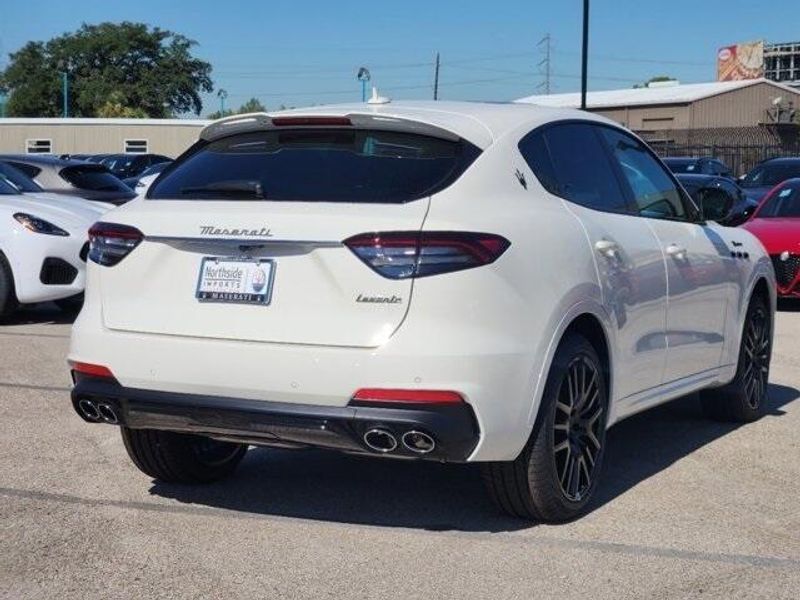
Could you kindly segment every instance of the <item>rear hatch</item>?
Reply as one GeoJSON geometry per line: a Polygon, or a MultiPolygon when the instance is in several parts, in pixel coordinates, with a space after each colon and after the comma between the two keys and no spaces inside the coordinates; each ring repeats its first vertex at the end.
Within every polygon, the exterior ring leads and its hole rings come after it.
{"type": "Polygon", "coordinates": [[[200,143],[159,178],[147,198],[115,211],[113,221],[135,227],[145,234],[142,242],[116,266],[102,267],[101,290],[105,326],[120,331],[244,341],[362,347],[375,347],[386,341],[402,323],[411,302],[412,278],[394,279],[379,275],[342,242],[359,234],[383,231],[418,232],[422,227],[432,195],[452,183],[480,152],[464,141],[411,133],[332,127],[310,127],[240,133],[200,143]],[[239,294],[242,272],[253,285],[245,295],[239,294]],[[232,293],[223,291],[228,275],[236,279],[232,293]]]}

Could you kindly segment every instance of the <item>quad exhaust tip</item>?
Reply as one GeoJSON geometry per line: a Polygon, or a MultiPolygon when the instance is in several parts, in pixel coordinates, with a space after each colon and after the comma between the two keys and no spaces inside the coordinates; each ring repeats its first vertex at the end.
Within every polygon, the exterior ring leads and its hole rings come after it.
{"type": "Polygon", "coordinates": [[[109,403],[97,402],[83,398],[78,403],[78,409],[83,417],[92,422],[103,422],[111,424],[119,424],[119,419],[113,407],[109,403]]]}
{"type": "Polygon", "coordinates": [[[81,412],[82,416],[91,421],[97,421],[101,420],[101,416],[94,403],[90,401],[85,399],[81,399],[78,404],[79,411],[81,412]]]}
{"type": "Polygon", "coordinates": [[[390,432],[384,429],[374,428],[367,431],[363,437],[364,443],[371,449],[377,452],[386,453],[394,451],[398,446],[398,442],[395,436],[390,432]]]}
{"type": "Polygon", "coordinates": [[[410,451],[419,454],[427,454],[431,452],[435,449],[436,444],[433,438],[429,435],[423,432],[414,430],[411,430],[403,434],[402,439],[403,446],[410,451]]]}

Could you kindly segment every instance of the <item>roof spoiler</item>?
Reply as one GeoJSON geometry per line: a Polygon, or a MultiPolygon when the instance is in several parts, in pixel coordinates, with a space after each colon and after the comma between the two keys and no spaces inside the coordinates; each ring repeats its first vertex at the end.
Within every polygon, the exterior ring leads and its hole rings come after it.
{"type": "Polygon", "coordinates": [[[272,115],[265,113],[253,113],[230,116],[214,122],[203,129],[200,134],[200,140],[213,141],[221,138],[240,133],[281,129],[288,127],[312,127],[317,128],[350,126],[355,129],[372,129],[413,133],[435,137],[457,142],[461,138],[453,132],[425,122],[380,114],[356,112],[336,115],[322,111],[318,113],[301,112],[272,115]]]}

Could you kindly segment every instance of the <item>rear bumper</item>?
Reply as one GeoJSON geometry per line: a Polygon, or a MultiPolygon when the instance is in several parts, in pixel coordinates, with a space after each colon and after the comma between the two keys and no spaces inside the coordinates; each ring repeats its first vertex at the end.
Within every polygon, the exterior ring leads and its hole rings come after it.
{"type": "Polygon", "coordinates": [[[154,391],[124,387],[112,379],[78,378],[71,395],[73,406],[78,414],[89,423],[108,423],[101,418],[89,418],[80,407],[81,401],[107,405],[113,413],[112,423],[132,428],[163,430],[203,435],[217,439],[257,445],[295,448],[310,447],[338,450],[352,453],[423,459],[447,462],[466,462],[480,438],[474,412],[468,404],[453,405],[357,406],[336,407],[275,402],[154,391]],[[397,439],[397,449],[381,452],[369,448],[363,440],[365,432],[376,428],[390,432],[397,439]],[[427,454],[415,453],[402,444],[402,435],[409,431],[421,431],[432,437],[437,445],[427,454]]]}

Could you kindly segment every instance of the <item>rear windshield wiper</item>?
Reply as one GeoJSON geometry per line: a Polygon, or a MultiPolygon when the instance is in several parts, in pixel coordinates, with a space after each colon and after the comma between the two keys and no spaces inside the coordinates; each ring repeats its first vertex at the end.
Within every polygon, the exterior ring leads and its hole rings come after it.
{"type": "Polygon", "coordinates": [[[251,199],[265,199],[261,183],[257,181],[239,180],[241,181],[225,181],[212,183],[205,186],[186,187],[181,189],[181,195],[205,195],[225,197],[237,197],[251,199]]]}

